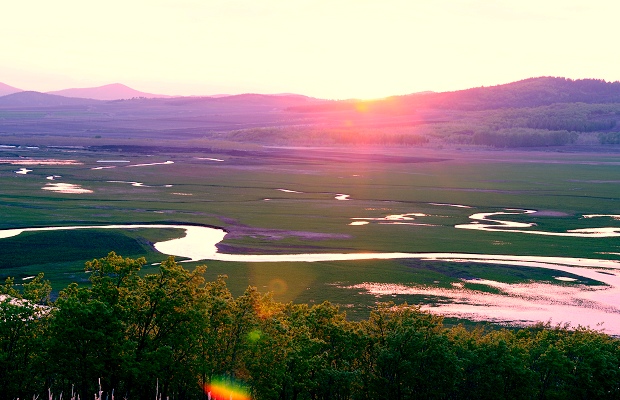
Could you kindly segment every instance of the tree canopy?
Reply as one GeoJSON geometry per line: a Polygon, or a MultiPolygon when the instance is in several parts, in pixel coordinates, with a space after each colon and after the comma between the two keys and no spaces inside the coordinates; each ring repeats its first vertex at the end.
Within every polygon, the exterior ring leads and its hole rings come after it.
{"type": "Polygon", "coordinates": [[[209,282],[203,279],[204,266],[189,272],[171,258],[162,263],[157,274],[140,274],[145,259],[131,259],[112,254],[85,264],[92,284],[88,287],[71,284],[52,303],[49,296],[51,289],[41,274],[18,290],[10,278],[0,289],[0,400],[37,396],[55,397],[77,395],[84,399],[102,393],[130,399],[146,399],[158,395],[172,399],[232,398],[237,399],[503,399],[611,399],[620,397],[620,340],[584,327],[551,326],[547,323],[521,329],[445,326],[441,317],[422,312],[416,305],[379,304],[365,321],[348,321],[345,314],[328,302],[315,305],[278,303],[251,287],[235,299],[226,286],[225,277],[209,282]]]}

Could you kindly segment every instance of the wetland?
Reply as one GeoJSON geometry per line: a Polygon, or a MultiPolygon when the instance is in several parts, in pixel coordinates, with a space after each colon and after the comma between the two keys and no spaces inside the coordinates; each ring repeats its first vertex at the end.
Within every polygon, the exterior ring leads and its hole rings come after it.
{"type": "Polygon", "coordinates": [[[329,300],[342,307],[351,318],[363,317],[377,301],[409,302],[453,318],[518,325],[541,321],[602,327],[607,333],[620,334],[617,283],[620,226],[618,202],[620,191],[615,183],[602,185],[599,181],[614,181],[620,155],[579,153],[579,162],[570,162],[575,155],[545,151],[527,152],[425,150],[408,160],[400,148],[364,149],[267,149],[235,152],[187,149],[183,152],[152,148],[150,154],[124,149],[120,153],[88,149],[69,151],[41,146],[37,149],[0,148],[5,164],[0,164],[3,216],[0,246],[0,274],[26,280],[42,270],[58,289],[72,281],[87,282],[82,263],[111,251],[128,256],[146,256],[152,265],[172,254],[186,265],[206,264],[209,278],[225,273],[232,291],[239,293],[249,284],[273,293],[276,300],[313,303],[329,300]],[[26,175],[16,175],[12,166],[19,162],[33,170],[26,175]],[[55,246],[57,254],[50,254],[48,243],[59,235],[55,246]],[[77,228],[69,242],[60,232],[77,228]],[[13,254],[26,249],[31,254],[21,260],[13,254]],[[80,238],[88,241],[87,249],[78,250],[80,238]],[[103,160],[109,160],[114,168],[100,168],[103,160]],[[326,158],[340,160],[328,164],[326,158]]]}
{"type": "Polygon", "coordinates": [[[620,259],[619,105],[601,93],[615,92],[616,86],[595,81],[578,82],[553,78],[538,78],[501,86],[449,93],[405,96],[372,101],[331,101],[292,95],[244,95],[215,98],[134,99],[111,101],[72,100],[64,105],[42,94],[22,93],[3,97],[0,109],[0,232],[8,236],[0,239],[0,279],[11,277],[24,284],[41,272],[53,283],[53,296],[69,284],[89,285],[84,263],[113,251],[127,257],[146,257],[145,275],[153,271],[170,253],[189,268],[206,263],[205,279],[226,275],[227,284],[235,297],[252,285],[262,292],[271,292],[275,301],[314,304],[329,300],[353,319],[363,319],[381,301],[406,302],[461,321],[490,321],[511,325],[543,321],[600,326],[608,332],[618,332],[617,263],[620,259]],[[11,237],[11,230],[23,230],[11,237]]]}

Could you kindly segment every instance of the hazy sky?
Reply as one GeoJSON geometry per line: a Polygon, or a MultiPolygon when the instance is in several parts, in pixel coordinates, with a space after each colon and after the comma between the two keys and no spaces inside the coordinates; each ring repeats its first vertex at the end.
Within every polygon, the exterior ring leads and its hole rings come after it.
{"type": "Polygon", "coordinates": [[[620,1],[586,0],[511,0],[103,0],[5,0],[0,17],[0,82],[27,90],[49,91],[72,87],[87,87],[119,82],[146,92],[185,95],[256,92],[263,93],[291,92],[326,98],[371,98],[429,90],[444,91],[504,83],[536,76],[556,76],[620,80],[620,49],[617,42],[620,1]]]}

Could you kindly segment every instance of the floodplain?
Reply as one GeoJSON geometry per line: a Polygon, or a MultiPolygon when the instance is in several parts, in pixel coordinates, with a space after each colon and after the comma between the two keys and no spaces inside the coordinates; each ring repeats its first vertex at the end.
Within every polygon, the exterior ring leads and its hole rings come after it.
{"type": "MultiPolygon", "coordinates": [[[[177,145],[96,147],[84,140],[84,146],[0,144],[0,187],[1,229],[130,224],[197,225],[221,228],[228,233],[216,246],[221,254],[246,255],[393,253],[453,253],[553,257],[601,260],[601,265],[543,267],[516,262],[485,262],[481,260],[405,258],[387,259],[260,262],[214,259],[188,261],[187,266],[206,264],[209,280],[225,273],[232,292],[239,295],[249,284],[273,293],[275,300],[312,303],[328,300],[340,306],[350,318],[363,318],[378,301],[415,304],[451,317],[518,325],[540,320],[556,323],[595,324],[609,333],[620,334],[620,328],[611,328],[620,311],[614,302],[584,301],[583,294],[593,292],[616,297],[613,278],[620,272],[605,262],[620,260],[620,218],[620,179],[617,174],[620,154],[612,152],[520,151],[473,149],[460,150],[401,147],[333,147],[329,148],[277,147],[194,147],[177,145]],[[563,305],[574,317],[570,321],[550,303],[563,305]],[[600,322],[578,317],[589,313],[600,317],[600,322]],[[543,299],[533,294],[543,292],[550,294],[543,299]],[[489,224],[491,229],[470,229],[489,224]],[[547,312],[526,312],[543,307],[547,312]],[[586,275],[585,267],[597,272],[586,275]],[[489,312],[502,307],[504,313],[489,312]]],[[[128,229],[93,229],[25,232],[17,236],[0,239],[0,279],[12,276],[20,283],[42,271],[58,291],[73,281],[88,284],[83,263],[113,251],[128,257],[145,256],[152,269],[167,256],[154,248],[156,243],[184,236],[182,228],[140,228],[128,229]]]]}

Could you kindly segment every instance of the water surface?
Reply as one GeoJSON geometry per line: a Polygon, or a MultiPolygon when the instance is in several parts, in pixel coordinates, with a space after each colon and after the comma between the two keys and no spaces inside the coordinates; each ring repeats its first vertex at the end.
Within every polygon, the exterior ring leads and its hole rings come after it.
{"type": "MultiPolygon", "coordinates": [[[[550,320],[556,323],[569,322],[573,325],[587,325],[593,328],[602,327],[608,333],[620,336],[620,261],[584,258],[452,253],[407,253],[403,252],[377,253],[364,252],[356,253],[315,253],[266,255],[256,254],[231,254],[218,252],[217,245],[227,236],[224,230],[210,227],[185,225],[143,224],[28,228],[0,230],[0,239],[14,236],[27,232],[79,229],[163,229],[176,228],[184,230],[186,236],[156,243],[155,247],[160,253],[186,258],[191,261],[212,260],[236,262],[300,262],[345,261],[381,259],[412,259],[486,263],[551,269],[558,272],[557,282],[536,282],[520,284],[509,284],[491,281],[463,281],[483,284],[497,289],[502,294],[494,294],[464,288],[461,284],[448,289],[415,285],[389,284],[368,282],[346,288],[381,297],[403,294],[418,294],[447,298],[451,301],[430,305],[423,305],[424,309],[446,315],[468,318],[475,320],[487,320],[519,324],[550,320]],[[572,279],[561,275],[562,272],[602,282],[604,285],[594,287],[566,282],[572,279]]],[[[498,213],[478,214],[479,220],[490,221],[487,217],[498,213]]]]}

